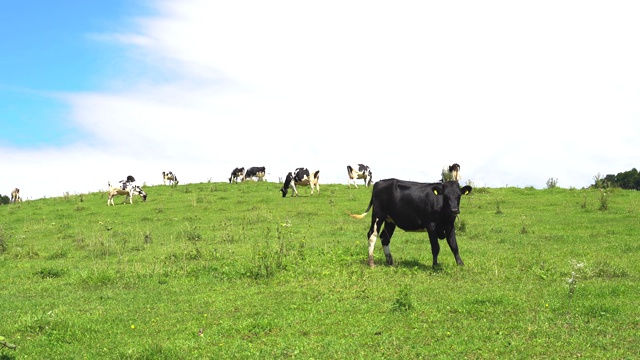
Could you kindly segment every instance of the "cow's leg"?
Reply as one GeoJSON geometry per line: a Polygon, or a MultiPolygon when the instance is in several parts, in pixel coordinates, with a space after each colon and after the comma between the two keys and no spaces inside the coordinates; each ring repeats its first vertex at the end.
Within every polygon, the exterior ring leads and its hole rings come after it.
{"type": "Polygon", "coordinates": [[[296,187],[293,181],[292,181],[290,185],[290,188],[294,189],[293,190],[293,192],[291,194],[292,198],[295,194],[295,196],[299,196],[298,192],[297,191],[296,187]]]}
{"type": "Polygon", "coordinates": [[[440,246],[438,240],[437,231],[436,233],[435,228],[433,229],[428,229],[429,240],[430,240],[432,254],[433,262],[432,266],[435,268],[438,266],[437,258],[440,250],[440,246]]]}
{"type": "Polygon", "coordinates": [[[383,249],[386,259],[388,265],[393,265],[393,260],[392,256],[390,252],[390,246],[389,248],[390,241],[396,227],[395,223],[389,222],[390,221],[385,221],[383,229],[381,233],[381,241],[383,249]]]}
{"type": "Polygon", "coordinates": [[[370,229],[368,233],[369,246],[368,259],[369,266],[373,268],[374,266],[374,250],[379,228],[382,222],[378,219],[372,217],[372,221],[370,229]]]}
{"type": "Polygon", "coordinates": [[[456,261],[457,265],[461,266],[465,265],[464,264],[459,254],[459,251],[456,239],[455,230],[456,229],[452,226],[450,230],[448,230],[446,238],[449,246],[453,254],[456,261]]]}

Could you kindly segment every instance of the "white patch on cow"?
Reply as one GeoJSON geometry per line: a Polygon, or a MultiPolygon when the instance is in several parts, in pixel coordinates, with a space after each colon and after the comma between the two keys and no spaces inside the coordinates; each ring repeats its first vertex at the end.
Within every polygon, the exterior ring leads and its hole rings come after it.
{"type": "Polygon", "coordinates": [[[384,246],[383,244],[383,251],[385,255],[387,258],[391,256],[390,250],[390,246],[388,245],[384,246]]]}
{"type": "Polygon", "coordinates": [[[369,256],[372,257],[373,257],[375,245],[377,239],[378,231],[377,226],[377,222],[376,220],[376,225],[374,225],[374,230],[369,239],[369,256]]]}

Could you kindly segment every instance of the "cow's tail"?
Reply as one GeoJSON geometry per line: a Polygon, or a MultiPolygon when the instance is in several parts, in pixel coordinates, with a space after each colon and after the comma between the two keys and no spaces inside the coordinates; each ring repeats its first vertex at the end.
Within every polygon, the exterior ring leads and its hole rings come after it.
{"type": "Polygon", "coordinates": [[[364,213],[360,214],[353,214],[349,213],[350,217],[351,217],[355,219],[361,219],[365,217],[371,209],[373,205],[373,195],[367,208],[364,213]]]}

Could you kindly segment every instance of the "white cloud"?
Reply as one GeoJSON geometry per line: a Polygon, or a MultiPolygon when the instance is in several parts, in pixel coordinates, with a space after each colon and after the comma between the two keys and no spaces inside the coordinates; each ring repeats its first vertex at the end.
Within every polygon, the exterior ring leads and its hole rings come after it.
{"type": "Polygon", "coordinates": [[[422,181],[437,181],[442,166],[456,162],[462,164],[462,176],[481,186],[544,186],[547,178],[558,178],[560,187],[587,187],[596,173],[615,173],[636,167],[634,153],[638,148],[640,76],[638,44],[640,25],[635,18],[639,6],[632,2],[601,3],[580,1],[511,2],[337,1],[310,3],[295,1],[183,1],[158,2],[157,15],[137,19],[137,30],[124,34],[120,29],[94,38],[119,42],[129,57],[126,73],[111,82],[107,91],[63,95],[70,106],[70,119],[87,133],[87,142],[64,149],[35,151],[9,158],[31,168],[51,165],[74,172],[74,162],[95,170],[78,182],[66,180],[64,186],[32,182],[29,186],[54,197],[58,191],[83,191],[85,183],[100,184],[110,175],[134,173],[149,174],[152,184],[160,181],[160,171],[171,170],[192,181],[225,181],[234,166],[266,166],[273,182],[295,167],[321,168],[324,183],[345,183],[346,164],[361,162],[371,165],[375,178],[396,177],[422,181]],[[100,166],[93,165],[92,158],[100,158],[100,166]]]}

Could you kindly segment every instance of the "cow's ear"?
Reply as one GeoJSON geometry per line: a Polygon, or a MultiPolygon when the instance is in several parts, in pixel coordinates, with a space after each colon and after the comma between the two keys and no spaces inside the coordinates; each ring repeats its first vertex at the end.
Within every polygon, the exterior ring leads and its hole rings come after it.
{"type": "Polygon", "coordinates": [[[466,186],[464,186],[461,190],[464,195],[465,195],[469,194],[472,190],[472,187],[468,185],[466,186]]]}
{"type": "Polygon", "coordinates": [[[442,187],[438,185],[437,185],[433,187],[433,190],[432,190],[435,195],[438,195],[438,193],[442,192],[442,187]]]}

